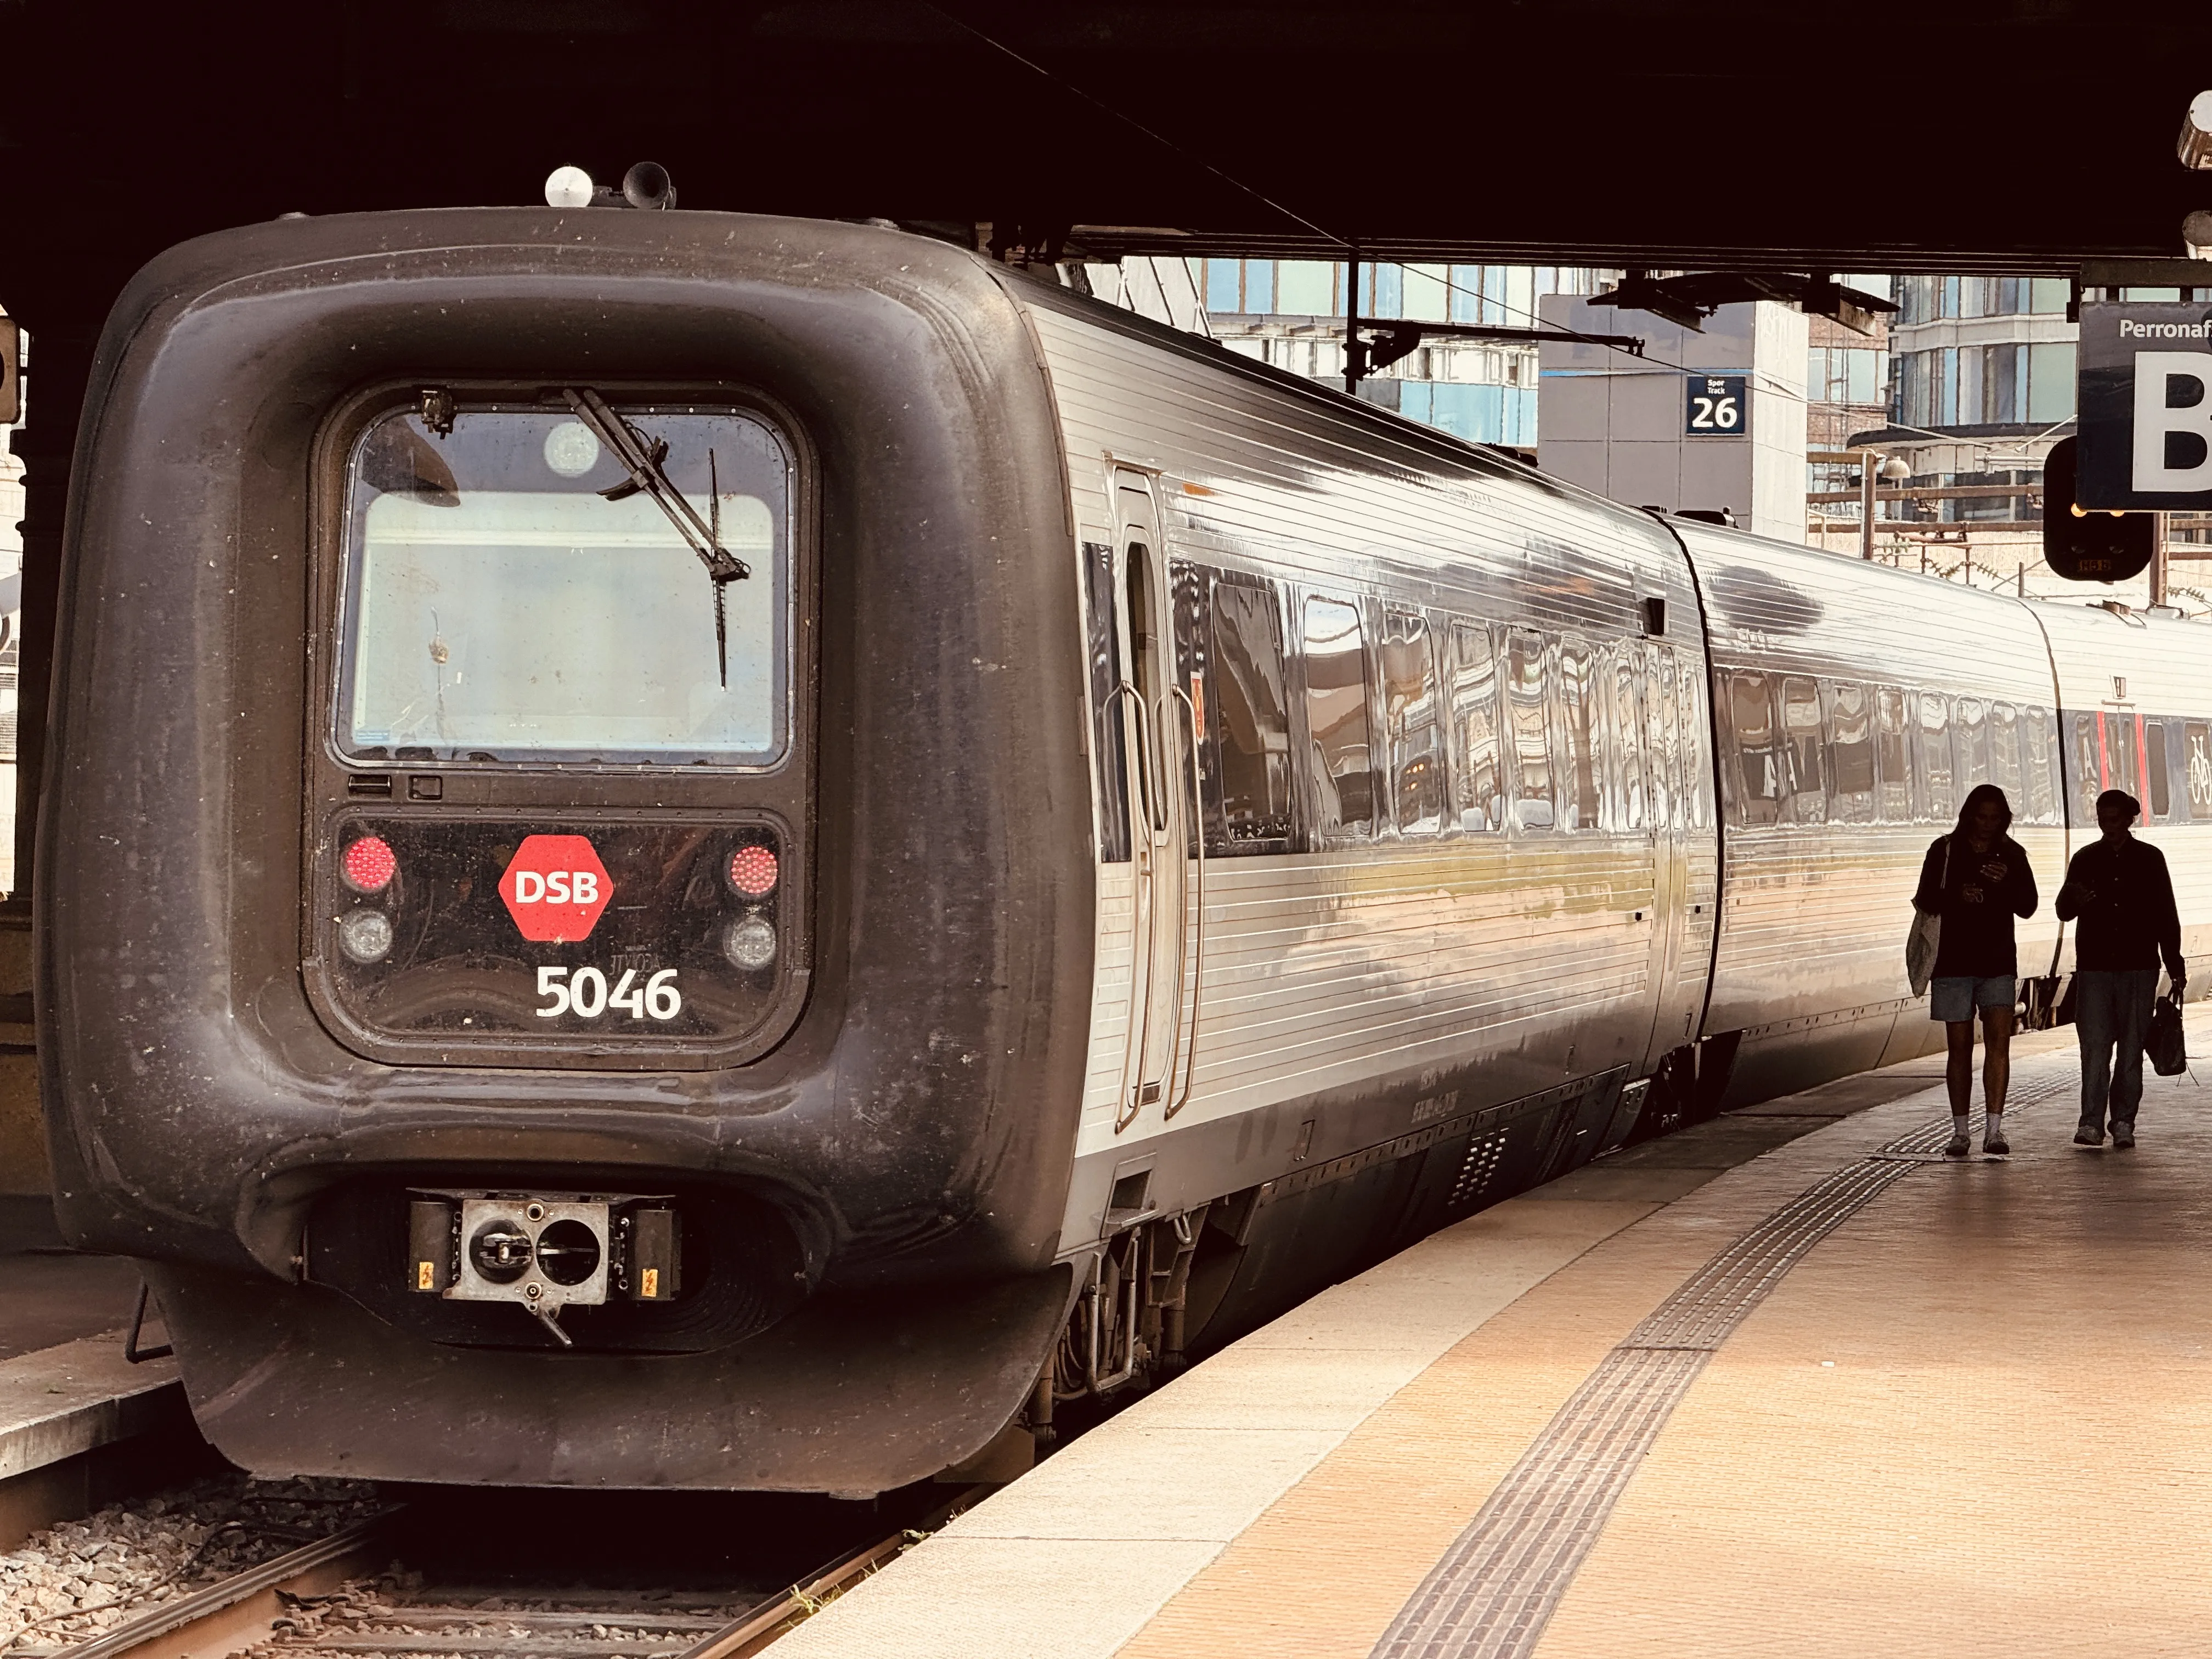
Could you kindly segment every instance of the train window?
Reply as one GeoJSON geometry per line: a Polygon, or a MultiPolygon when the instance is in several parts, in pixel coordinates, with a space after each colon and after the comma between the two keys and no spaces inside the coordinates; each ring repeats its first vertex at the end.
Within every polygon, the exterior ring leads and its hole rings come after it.
{"type": "Polygon", "coordinates": [[[1279,613],[1272,588],[1224,577],[1213,587],[1206,720],[1218,767],[1221,817],[1209,834],[1209,853],[1279,850],[1291,835],[1291,743],[1279,613]]]}
{"type": "Polygon", "coordinates": [[[1566,744],[1560,808],[1565,830],[1595,829],[1599,824],[1599,762],[1595,748],[1597,721],[1595,706],[1597,693],[1589,646],[1577,641],[1563,644],[1559,652],[1558,684],[1562,726],[1566,744]]]}
{"type": "Polygon", "coordinates": [[[1961,799],[1970,788],[1991,781],[1990,744],[1986,708],[1981,699],[1962,696],[1955,699],[1954,728],[1954,782],[1961,799]]]}
{"type": "Polygon", "coordinates": [[[2053,787],[2052,767],[2055,754],[2050,714],[2039,707],[2030,706],[2023,709],[2021,721],[2023,752],[2024,793],[2027,818],[2037,823],[2051,823],[2057,822],[2057,794],[2053,787]]]}
{"type": "Polygon", "coordinates": [[[2103,787],[2122,789],[2140,801],[2142,797],[2136,715],[2132,714],[2106,713],[2099,715],[2105,781],[2103,787]]]}
{"type": "Polygon", "coordinates": [[[1640,830],[1646,823],[1646,793],[1644,734],[1644,719],[1639,691],[1641,652],[1635,641],[1623,641],[1611,667],[1613,723],[1612,825],[1619,830],[1640,830]]]}
{"type": "Polygon", "coordinates": [[[1445,765],[1442,719],[1431,643],[1426,619],[1419,613],[1387,612],[1381,656],[1390,772],[1397,827],[1402,835],[1435,835],[1443,828],[1445,799],[1445,765]]]}
{"type": "Polygon", "coordinates": [[[1322,833],[1341,835],[1371,830],[1374,817],[1373,755],[1369,723],[1366,654],[1359,612],[1352,604],[1313,595],[1305,603],[1303,647],[1306,682],[1306,705],[1312,749],[1316,828],[1322,833]]]}
{"type": "Polygon", "coordinates": [[[1989,705],[1990,780],[2004,793],[2016,815],[2027,817],[2021,763],[2019,720],[2014,707],[2006,702],[1993,702],[1989,705]]]}
{"type": "Polygon", "coordinates": [[[1784,787],[1790,820],[1800,823],[1822,823],[1827,817],[1826,747],[1817,683],[1808,678],[1793,676],[1782,678],[1782,757],[1784,769],[1784,787]]]}
{"type": "Polygon", "coordinates": [[[1713,723],[1701,667],[1680,665],[1673,678],[1679,689],[1680,820],[1686,828],[1711,829],[1717,818],[1712,791],[1717,763],[1712,756],[1713,723]]]}
{"type": "MultiPolygon", "coordinates": [[[[1646,672],[1644,698],[1649,790],[1648,815],[1652,826],[1662,829],[1678,822],[1676,816],[1686,809],[1679,794],[1686,747],[1680,740],[1676,662],[1674,653],[1662,644],[1651,643],[1645,646],[1646,672]]],[[[1690,744],[1686,752],[1694,756],[1698,745],[1690,744]]]]}
{"type": "Polygon", "coordinates": [[[1458,749],[1460,823],[1463,830],[1497,831],[1504,828],[1504,787],[1502,773],[1496,663],[1490,629],[1480,623],[1456,621],[1452,624],[1451,716],[1458,749]]]}
{"type": "Polygon", "coordinates": [[[1894,688],[1880,687],[1875,690],[1875,751],[1880,819],[1885,823],[1910,823],[1914,818],[1910,757],[1910,722],[1905,693],[1894,688]]]}
{"type": "Polygon", "coordinates": [[[1098,845],[1101,861],[1121,864],[1131,859],[1124,717],[1113,694],[1126,676],[1115,618],[1114,555],[1109,543],[1086,542],[1085,564],[1094,755],[1098,794],[1098,845]]]}
{"type": "Polygon", "coordinates": [[[1749,826],[1776,823],[1782,815],[1784,763],[1778,742],[1770,677],[1759,672],[1737,672],[1728,676],[1729,725],[1735,750],[1735,777],[1740,821],[1749,826]]]}
{"type": "Polygon", "coordinates": [[[1876,820],[1878,808],[1872,699],[1864,685],[1838,681],[1829,687],[1829,748],[1832,773],[1831,812],[1836,822],[1869,823],[1876,820]]]}
{"type": "Polygon", "coordinates": [[[2198,721],[2188,721],[2183,728],[2185,752],[2184,760],[2188,807],[2191,817],[2201,821],[2212,817],[2212,726],[2198,721]]]}
{"type": "Polygon", "coordinates": [[[1516,628],[1510,632],[1506,658],[1506,694],[1512,753],[1512,784],[1519,826],[1525,830],[1549,829],[1555,825],[1552,767],[1547,715],[1547,645],[1542,635],[1516,628]]]}
{"type": "Polygon", "coordinates": [[[2169,763],[2166,750],[2166,726],[2164,721],[2145,719],[2142,722],[2145,792],[2144,799],[2150,818],[2161,822],[2171,815],[2169,763]]]}
{"type": "Polygon", "coordinates": [[[365,761],[593,761],[765,766],[779,761],[789,744],[790,462],[781,441],[762,421],[736,411],[634,405],[619,414],[598,405],[601,430],[666,447],[654,487],[610,499],[630,474],[587,421],[539,408],[464,408],[435,442],[417,412],[392,412],[367,427],[349,459],[348,538],[337,702],[337,739],[345,753],[365,761]],[[749,574],[718,582],[673,521],[687,511],[717,523],[720,546],[749,574]]]}
{"type": "Polygon", "coordinates": [[[2101,733],[2101,714],[2079,714],[2074,715],[2073,775],[2075,822],[2084,825],[2094,825],[2095,797],[2106,787],[2101,733]]]}
{"type": "Polygon", "coordinates": [[[1917,694],[1917,815],[1924,821],[1942,823],[1954,820],[1960,805],[1954,770],[1949,699],[1940,694],[1923,692],[1917,694]]]}

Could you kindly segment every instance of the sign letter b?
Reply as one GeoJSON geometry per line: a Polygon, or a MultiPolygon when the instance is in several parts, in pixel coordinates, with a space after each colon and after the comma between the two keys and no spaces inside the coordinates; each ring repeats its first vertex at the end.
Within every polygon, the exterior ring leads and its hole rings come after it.
{"type": "Polygon", "coordinates": [[[2141,492],[2186,495],[2212,489],[2212,354],[2209,351],[2163,352],[2144,351],[2134,355],[2133,489],[2141,492]]]}

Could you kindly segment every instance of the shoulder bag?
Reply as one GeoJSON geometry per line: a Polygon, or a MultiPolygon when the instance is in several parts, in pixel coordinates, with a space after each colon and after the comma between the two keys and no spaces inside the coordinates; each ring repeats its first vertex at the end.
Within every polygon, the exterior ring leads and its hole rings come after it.
{"type": "MultiPolygon", "coordinates": [[[[1922,911],[1916,906],[1905,946],[1905,963],[1912,996],[1918,998],[1927,993],[1940,945],[1942,919],[1940,912],[1922,911]]],[[[1944,840],[1944,854],[1939,892],[1947,890],[1953,838],[1947,836],[1944,840]]]]}
{"type": "Polygon", "coordinates": [[[2188,1066],[2182,1018],[2178,1000],[2171,996],[2160,997],[2154,1004],[2148,1028],[2145,1051],[2159,1076],[2172,1076],[2181,1074],[2188,1066]]]}

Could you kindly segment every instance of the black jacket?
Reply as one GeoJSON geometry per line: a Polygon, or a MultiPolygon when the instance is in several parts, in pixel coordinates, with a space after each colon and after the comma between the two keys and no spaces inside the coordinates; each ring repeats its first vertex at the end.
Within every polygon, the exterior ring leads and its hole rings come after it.
{"type": "Polygon", "coordinates": [[[1939,836],[1929,849],[1913,902],[1920,911],[1940,914],[1942,924],[1933,975],[1938,977],[2017,975],[2014,921],[2033,915],[2039,899],[2025,849],[2006,836],[1986,854],[1975,854],[1964,835],[1939,836]],[[1981,874],[1981,866],[1992,861],[2005,866],[2003,878],[1993,882],[1981,874]],[[1947,845],[1952,845],[1947,882],[1944,878],[1947,845]]]}
{"type": "Polygon", "coordinates": [[[2116,843],[2100,839],[2075,854],[2055,905],[2061,921],[2080,920],[2075,934],[2075,968],[2082,972],[2158,969],[2162,956],[2168,975],[2178,982],[2185,977],[2177,908],[2166,862],[2159,848],[2129,835],[2116,843]]]}

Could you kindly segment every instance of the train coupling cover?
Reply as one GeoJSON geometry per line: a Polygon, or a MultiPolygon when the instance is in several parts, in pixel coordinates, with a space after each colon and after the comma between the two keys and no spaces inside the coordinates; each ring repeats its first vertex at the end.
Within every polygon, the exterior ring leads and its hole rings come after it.
{"type": "Polygon", "coordinates": [[[681,1219],[669,1195],[579,1193],[532,1194],[487,1190],[416,1189],[409,1193],[408,1290],[453,1300],[512,1303],[544,1323],[565,1347],[574,1345],[558,1322],[564,1308],[603,1304],[617,1296],[641,1304],[671,1303],[681,1291],[681,1219]]]}

